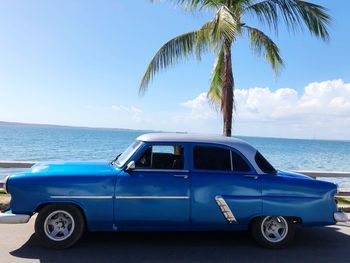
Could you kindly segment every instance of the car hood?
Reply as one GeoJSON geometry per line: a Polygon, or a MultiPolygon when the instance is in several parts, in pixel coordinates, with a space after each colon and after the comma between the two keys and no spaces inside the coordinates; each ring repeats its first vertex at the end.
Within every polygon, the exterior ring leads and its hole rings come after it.
{"type": "Polygon", "coordinates": [[[69,175],[104,175],[113,174],[116,172],[116,168],[108,162],[56,162],[50,163],[42,162],[35,165],[31,168],[29,172],[33,175],[58,175],[62,176],[69,175]]]}
{"type": "Polygon", "coordinates": [[[301,179],[308,179],[312,180],[313,178],[306,175],[294,172],[288,171],[284,171],[278,170],[277,175],[278,176],[290,178],[301,179]]]}

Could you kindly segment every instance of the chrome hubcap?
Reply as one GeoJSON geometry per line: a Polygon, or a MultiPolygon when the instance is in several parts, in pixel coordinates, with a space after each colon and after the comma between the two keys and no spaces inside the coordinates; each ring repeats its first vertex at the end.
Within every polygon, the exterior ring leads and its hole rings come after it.
{"type": "Polygon", "coordinates": [[[286,236],[288,232],[288,224],[285,218],[280,216],[276,217],[272,217],[268,216],[269,217],[265,217],[261,225],[261,230],[264,237],[266,239],[271,242],[279,242],[283,240],[286,236]]]}
{"type": "Polygon", "coordinates": [[[73,217],[67,212],[62,210],[58,210],[53,212],[46,218],[44,225],[44,229],[45,233],[51,240],[58,241],[62,241],[68,238],[73,232],[75,227],[75,223],[73,217]]]}

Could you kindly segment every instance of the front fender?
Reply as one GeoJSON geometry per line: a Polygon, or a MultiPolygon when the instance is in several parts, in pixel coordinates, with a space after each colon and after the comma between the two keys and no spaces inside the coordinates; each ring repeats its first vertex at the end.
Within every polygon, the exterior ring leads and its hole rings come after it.
{"type": "Polygon", "coordinates": [[[76,175],[60,177],[59,175],[55,176],[42,176],[27,174],[18,174],[10,177],[8,184],[9,191],[12,197],[10,206],[14,214],[24,214],[31,215],[37,211],[40,207],[50,203],[72,203],[80,207],[84,213],[86,217],[88,229],[91,231],[99,230],[100,231],[108,230],[109,231],[113,229],[113,205],[116,175],[112,175],[82,176],[76,175]]]}

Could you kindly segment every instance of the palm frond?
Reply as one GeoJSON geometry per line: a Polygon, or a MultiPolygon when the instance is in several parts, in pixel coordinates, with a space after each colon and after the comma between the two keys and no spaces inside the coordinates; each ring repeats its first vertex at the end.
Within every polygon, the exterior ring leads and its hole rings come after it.
{"type": "Polygon", "coordinates": [[[278,31],[279,21],[282,18],[288,29],[294,31],[301,29],[303,29],[305,25],[312,34],[324,40],[329,40],[329,35],[328,28],[331,22],[331,18],[326,8],[322,6],[305,1],[297,0],[265,0],[248,6],[243,10],[256,16],[261,22],[278,31]]]}
{"type": "MultiPolygon", "coordinates": [[[[185,9],[186,10],[192,11],[195,10],[200,10],[206,8],[219,8],[219,5],[218,0],[169,0],[169,2],[170,2],[176,6],[179,6],[185,9]]],[[[149,0],[152,2],[161,2],[161,0],[149,0]]]]}
{"type": "Polygon", "coordinates": [[[169,0],[172,2],[176,5],[184,7],[186,9],[197,9],[197,8],[202,6],[204,1],[205,0],[169,0]]]}
{"type": "Polygon", "coordinates": [[[224,46],[222,45],[219,52],[214,64],[211,76],[211,82],[210,87],[208,93],[208,97],[211,103],[215,106],[219,106],[221,103],[222,82],[222,75],[223,73],[225,56],[224,51],[224,46]]]}
{"type": "Polygon", "coordinates": [[[241,12],[244,8],[256,3],[256,0],[216,0],[216,4],[219,6],[226,6],[232,12],[237,14],[241,12]]]}
{"type": "Polygon", "coordinates": [[[139,91],[140,94],[143,94],[146,90],[150,82],[152,81],[156,74],[167,69],[169,67],[177,63],[182,60],[190,58],[191,56],[195,56],[200,60],[202,53],[208,51],[211,45],[210,34],[211,26],[211,22],[207,22],[201,29],[183,34],[172,39],[162,46],[159,50],[155,55],[149,64],[143,77],[140,84],[139,91]]]}
{"type": "Polygon", "coordinates": [[[217,48],[220,44],[221,43],[226,43],[227,45],[231,45],[232,43],[240,32],[240,25],[239,21],[235,18],[231,11],[225,6],[223,6],[219,8],[213,21],[213,27],[212,34],[214,46],[214,49],[217,50],[217,48]]]}
{"type": "Polygon", "coordinates": [[[196,50],[196,54],[197,58],[200,58],[202,53],[208,52],[210,47],[212,46],[212,31],[214,27],[214,25],[213,21],[209,21],[202,26],[201,29],[197,31],[196,41],[195,46],[196,50]]]}
{"type": "Polygon", "coordinates": [[[252,48],[257,54],[266,58],[271,65],[273,70],[277,73],[282,65],[283,67],[283,61],[280,55],[280,52],[278,46],[265,34],[261,31],[255,28],[247,26],[243,26],[247,31],[249,36],[250,42],[252,48]]]}
{"type": "Polygon", "coordinates": [[[329,40],[330,35],[329,37],[328,26],[329,26],[331,22],[331,18],[329,14],[327,12],[328,10],[322,6],[311,3],[304,1],[297,1],[298,3],[298,10],[310,32],[314,35],[323,39],[324,40],[329,40]]]}
{"type": "Polygon", "coordinates": [[[271,28],[275,29],[277,33],[278,29],[278,24],[279,20],[278,13],[277,4],[272,1],[267,0],[257,3],[256,3],[246,7],[244,11],[256,16],[259,20],[261,22],[266,24],[271,28]]]}

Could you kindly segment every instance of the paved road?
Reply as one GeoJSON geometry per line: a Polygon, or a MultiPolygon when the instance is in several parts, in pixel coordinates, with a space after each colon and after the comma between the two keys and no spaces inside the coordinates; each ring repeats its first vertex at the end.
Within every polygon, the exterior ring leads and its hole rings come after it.
{"type": "Polygon", "coordinates": [[[0,225],[0,263],[17,262],[59,262],[63,263],[70,262],[163,262],[270,262],[350,262],[349,252],[350,240],[350,223],[328,227],[316,228],[302,228],[298,229],[295,241],[290,247],[280,250],[269,250],[257,247],[246,232],[222,233],[215,232],[209,233],[93,233],[87,234],[76,247],[66,250],[58,251],[48,250],[40,247],[33,234],[34,219],[31,219],[30,223],[22,225],[0,225]]]}

